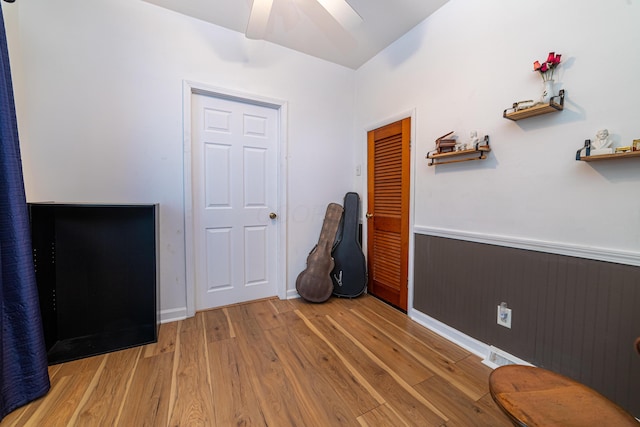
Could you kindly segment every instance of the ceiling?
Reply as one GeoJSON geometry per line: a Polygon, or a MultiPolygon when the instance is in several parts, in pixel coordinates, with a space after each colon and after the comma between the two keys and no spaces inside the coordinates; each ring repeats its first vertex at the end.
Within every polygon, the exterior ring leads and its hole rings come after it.
{"type": "MultiPolygon", "coordinates": [[[[359,67],[441,7],[449,0],[345,0],[360,16],[363,20],[348,28],[343,28],[317,0],[274,0],[264,39],[279,45],[354,69],[359,67]]],[[[253,0],[143,0],[150,3],[245,34],[253,0]]]]}

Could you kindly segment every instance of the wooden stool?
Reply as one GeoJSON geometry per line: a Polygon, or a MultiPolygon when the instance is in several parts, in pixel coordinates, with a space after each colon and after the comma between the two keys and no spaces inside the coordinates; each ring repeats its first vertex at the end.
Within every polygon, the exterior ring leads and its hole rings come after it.
{"type": "Polygon", "coordinates": [[[517,365],[507,365],[496,369],[490,374],[489,387],[492,398],[515,425],[524,427],[543,426],[581,427],[590,426],[612,426],[621,427],[628,426],[639,427],[640,423],[626,411],[594,390],[569,378],[541,368],[517,365]]]}

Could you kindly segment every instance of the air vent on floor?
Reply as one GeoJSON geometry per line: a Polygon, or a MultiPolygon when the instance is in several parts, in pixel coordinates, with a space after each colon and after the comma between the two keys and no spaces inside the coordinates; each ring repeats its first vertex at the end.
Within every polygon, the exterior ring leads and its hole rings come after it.
{"type": "Polygon", "coordinates": [[[494,369],[500,366],[515,364],[533,366],[529,363],[518,358],[508,353],[493,346],[490,346],[488,355],[486,357],[482,362],[484,364],[494,369]]]}

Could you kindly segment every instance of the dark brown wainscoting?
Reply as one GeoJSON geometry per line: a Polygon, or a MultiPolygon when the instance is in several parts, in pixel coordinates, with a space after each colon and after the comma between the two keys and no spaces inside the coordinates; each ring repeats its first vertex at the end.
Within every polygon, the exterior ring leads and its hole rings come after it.
{"type": "Polygon", "coordinates": [[[597,390],[640,418],[640,358],[634,349],[634,341],[640,334],[640,267],[438,237],[415,234],[414,308],[484,343],[495,346],[535,365],[567,375],[597,390]],[[511,330],[496,324],[496,308],[504,300],[513,311],[511,330]]]}

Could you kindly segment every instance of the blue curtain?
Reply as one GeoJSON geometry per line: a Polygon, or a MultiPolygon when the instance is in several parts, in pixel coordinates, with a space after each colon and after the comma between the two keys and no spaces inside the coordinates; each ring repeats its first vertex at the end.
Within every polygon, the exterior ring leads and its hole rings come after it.
{"type": "Polygon", "coordinates": [[[50,388],[47,366],[47,361],[32,254],[29,222],[20,155],[18,134],[4,20],[0,7],[0,329],[0,420],[11,411],[45,394],[50,388]]]}

